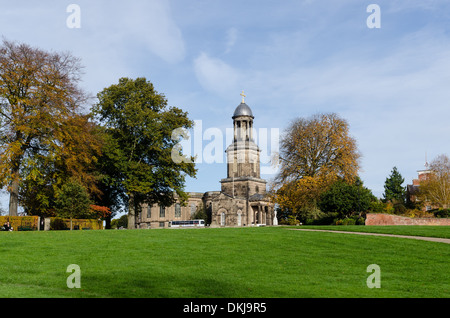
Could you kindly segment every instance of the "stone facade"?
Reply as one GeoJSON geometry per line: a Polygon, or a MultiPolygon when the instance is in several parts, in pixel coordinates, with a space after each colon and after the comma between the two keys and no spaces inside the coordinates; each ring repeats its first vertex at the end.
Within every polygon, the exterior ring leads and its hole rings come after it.
{"type": "Polygon", "coordinates": [[[260,150],[254,141],[253,134],[253,121],[254,117],[248,105],[242,100],[241,104],[237,107],[233,115],[234,138],[232,144],[226,148],[227,160],[227,177],[221,180],[221,191],[211,191],[204,193],[189,193],[189,198],[186,206],[182,206],[178,201],[172,206],[163,208],[157,205],[143,206],[135,227],[142,228],[157,228],[168,227],[171,220],[189,220],[198,209],[205,208],[211,222],[210,227],[232,227],[249,226],[273,225],[274,213],[274,207],[267,196],[266,189],[266,181],[260,178],[260,150]]]}
{"type": "Polygon", "coordinates": [[[164,207],[157,204],[150,206],[146,204],[143,205],[141,211],[138,216],[136,222],[136,227],[145,229],[156,228],[164,228],[169,227],[169,222],[176,220],[190,220],[192,215],[202,208],[204,194],[202,193],[190,192],[188,201],[185,204],[181,204],[179,200],[176,200],[176,203],[168,207],[164,207]]]}

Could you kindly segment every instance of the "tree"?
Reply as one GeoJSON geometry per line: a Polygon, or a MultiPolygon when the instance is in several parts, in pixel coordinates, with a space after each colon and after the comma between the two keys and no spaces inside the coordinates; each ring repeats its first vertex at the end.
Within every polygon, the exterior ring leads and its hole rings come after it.
{"type": "Polygon", "coordinates": [[[446,154],[442,154],[437,157],[430,163],[429,170],[432,171],[428,175],[426,180],[421,181],[419,188],[418,197],[421,201],[428,202],[434,205],[439,206],[443,208],[450,208],[450,160],[446,154]]]}
{"type": "Polygon", "coordinates": [[[70,228],[72,231],[72,218],[78,218],[89,217],[92,212],[91,205],[91,201],[89,195],[86,190],[82,185],[75,181],[70,181],[62,186],[62,187],[58,193],[56,200],[56,215],[59,217],[70,218],[70,228]]]}
{"type": "Polygon", "coordinates": [[[191,220],[203,219],[207,225],[211,223],[211,216],[207,209],[203,204],[204,203],[200,203],[195,212],[191,216],[191,220]]]}
{"type": "Polygon", "coordinates": [[[22,169],[22,178],[19,194],[20,201],[28,215],[52,216],[55,206],[56,192],[71,179],[75,180],[84,187],[92,198],[100,196],[101,192],[97,185],[100,176],[95,167],[99,157],[102,143],[101,137],[96,132],[96,127],[90,120],[89,116],[74,114],[63,122],[65,127],[53,135],[55,142],[45,145],[41,144],[38,148],[30,150],[28,158],[22,169]]]}
{"type": "Polygon", "coordinates": [[[390,201],[394,204],[404,204],[406,196],[406,189],[401,185],[404,183],[404,179],[398,171],[396,167],[394,167],[389,177],[386,178],[384,188],[385,190],[383,195],[384,199],[383,201],[386,202],[390,201]]]}
{"type": "Polygon", "coordinates": [[[339,179],[352,183],[357,175],[359,167],[358,162],[360,155],[357,149],[356,142],[349,134],[349,127],[347,122],[336,114],[331,114],[318,114],[306,119],[300,118],[292,122],[281,138],[279,159],[280,171],[276,178],[274,194],[275,200],[282,209],[287,209],[297,214],[309,209],[316,209],[320,194],[332,184],[339,179]]]}
{"type": "Polygon", "coordinates": [[[122,151],[118,143],[107,131],[105,127],[97,126],[97,133],[102,141],[101,156],[96,163],[95,169],[98,175],[97,186],[102,195],[98,196],[94,196],[95,203],[109,208],[110,212],[105,219],[105,228],[107,229],[111,228],[111,222],[113,217],[117,214],[122,212],[123,206],[126,199],[124,196],[125,190],[121,181],[122,179],[121,175],[123,158],[122,157],[122,151]]]}
{"type": "Polygon", "coordinates": [[[359,167],[358,160],[360,156],[358,152],[356,142],[349,134],[349,127],[347,122],[336,114],[318,114],[306,119],[300,118],[292,122],[281,139],[280,146],[280,172],[277,178],[282,182],[296,181],[301,179],[306,176],[311,177],[323,177],[329,175],[339,177],[347,181],[353,180],[357,174],[359,167]]]}
{"type": "Polygon", "coordinates": [[[121,228],[127,228],[128,221],[128,217],[125,213],[125,215],[123,215],[118,219],[113,219],[111,222],[111,227],[114,228],[118,229],[121,228]]]}
{"type": "Polygon", "coordinates": [[[173,162],[172,157],[172,150],[180,141],[172,139],[172,131],[177,128],[191,128],[194,124],[181,109],[174,107],[167,107],[167,101],[164,95],[157,92],[152,83],[143,78],[132,79],[120,78],[119,83],[106,88],[97,95],[99,101],[92,109],[94,115],[110,137],[108,147],[104,149],[104,154],[110,158],[105,162],[113,167],[103,167],[103,171],[110,172],[109,177],[105,184],[115,188],[122,199],[128,206],[128,228],[135,228],[135,220],[143,203],[151,204],[156,203],[166,206],[173,204],[175,191],[182,201],[188,197],[184,190],[185,176],[195,177],[196,172],[193,160],[185,162],[173,162]]]}
{"type": "Polygon", "coordinates": [[[23,174],[28,174],[29,179],[38,179],[41,170],[37,168],[44,161],[66,160],[67,167],[75,167],[78,161],[72,156],[72,152],[61,138],[73,136],[74,122],[81,118],[76,116],[79,112],[80,108],[87,100],[86,94],[78,87],[81,71],[80,61],[69,53],[51,53],[23,44],[18,44],[4,40],[0,50],[0,188],[7,187],[10,196],[9,215],[17,215],[20,185],[25,178],[23,174]]]}
{"type": "Polygon", "coordinates": [[[350,183],[340,180],[331,185],[329,189],[320,195],[319,208],[324,212],[338,212],[341,218],[353,216],[353,214],[367,211],[371,206],[371,202],[375,202],[376,198],[369,189],[365,188],[361,180],[358,177],[354,183],[350,183]]]}

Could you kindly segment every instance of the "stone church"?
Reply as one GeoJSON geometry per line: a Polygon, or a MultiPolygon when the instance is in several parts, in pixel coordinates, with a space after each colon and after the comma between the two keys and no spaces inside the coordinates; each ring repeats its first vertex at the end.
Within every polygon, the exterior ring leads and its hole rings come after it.
{"type": "Polygon", "coordinates": [[[236,108],[232,117],[234,130],[233,142],[225,149],[227,160],[227,177],[221,180],[221,191],[209,191],[204,193],[190,192],[188,201],[186,205],[181,205],[179,201],[169,207],[165,207],[157,205],[149,206],[144,205],[136,221],[136,228],[162,228],[170,226],[170,221],[181,220],[190,220],[192,215],[199,209],[204,208],[209,216],[211,227],[241,227],[250,226],[273,225],[274,219],[274,207],[266,193],[266,180],[260,178],[260,150],[253,138],[253,121],[254,117],[251,109],[245,102],[242,92],[242,102],[236,108]]]}

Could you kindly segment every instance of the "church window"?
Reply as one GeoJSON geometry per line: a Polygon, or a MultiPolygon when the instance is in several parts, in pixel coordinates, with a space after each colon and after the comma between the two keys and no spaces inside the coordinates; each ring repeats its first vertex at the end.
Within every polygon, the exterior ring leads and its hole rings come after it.
{"type": "Polygon", "coordinates": [[[181,208],[180,203],[176,203],[175,206],[175,217],[179,217],[177,218],[181,217],[181,208]]]}
{"type": "Polygon", "coordinates": [[[221,214],[221,218],[220,222],[221,226],[225,226],[225,212],[222,212],[221,214]]]}
{"type": "Polygon", "coordinates": [[[165,207],[164,206],[160,206],[160,217],[164,218],[165,216],[165,207]]]}
{"type": "Polygon", "coordinates": [[[151,218],[151,206],[147,206],[147,218],[151,218]]]}

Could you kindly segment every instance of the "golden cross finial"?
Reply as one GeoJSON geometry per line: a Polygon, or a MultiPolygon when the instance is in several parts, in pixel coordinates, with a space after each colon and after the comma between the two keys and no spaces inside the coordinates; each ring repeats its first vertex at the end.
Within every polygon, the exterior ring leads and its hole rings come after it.
{"type": "Polygon", "coordinates": [[[242,96],[242,103],[245,103],[244,98],[247,96],[244,94],[244,90],[243,89],[240,95],[242,96]]]}

